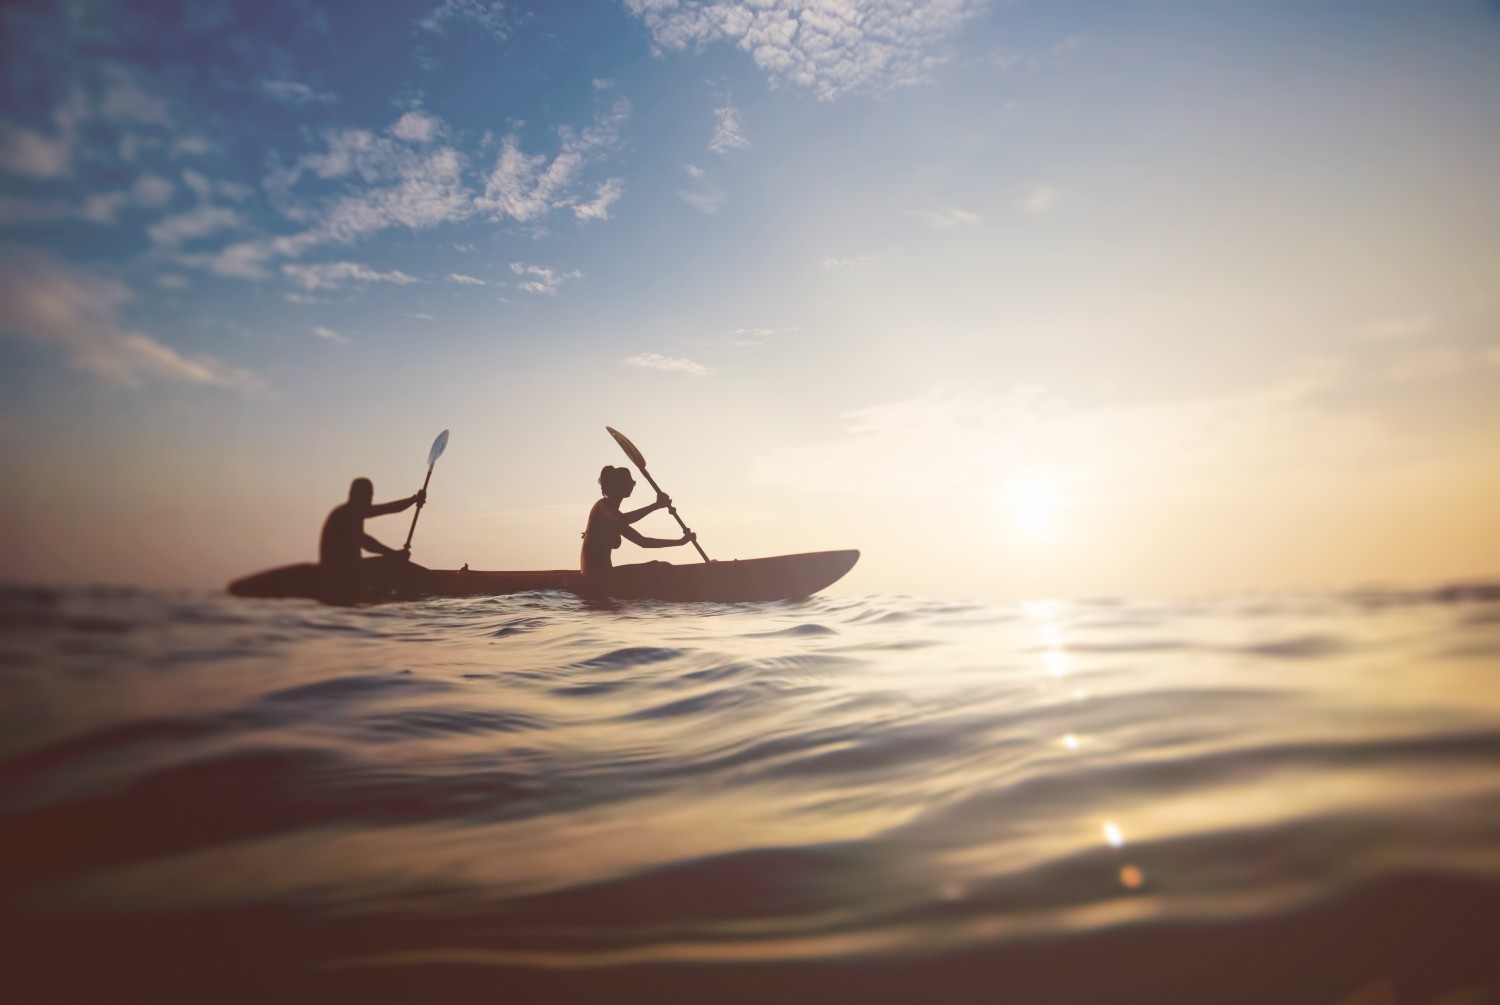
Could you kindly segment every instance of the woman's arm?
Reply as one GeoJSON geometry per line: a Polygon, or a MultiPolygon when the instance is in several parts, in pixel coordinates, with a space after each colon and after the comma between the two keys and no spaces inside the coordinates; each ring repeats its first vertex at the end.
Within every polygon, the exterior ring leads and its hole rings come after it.
{"type": "Polygon", "coordinates": [[[642,548],[662,548],[683,545],[689,543],[695,539],[695,534],[689,532],[679,539],[661,539],[646,537],[628,526],[622,526],[620,530],[623,537],[642,548]]]}
{"type": "Polygon", "coordinates": [[[630,512],[620,514],[621,519],[627,524],[635,522],[654,511],[671,506],[671,499],[663,493],[658,493],[657,500],[652,504],[630,512]]]}

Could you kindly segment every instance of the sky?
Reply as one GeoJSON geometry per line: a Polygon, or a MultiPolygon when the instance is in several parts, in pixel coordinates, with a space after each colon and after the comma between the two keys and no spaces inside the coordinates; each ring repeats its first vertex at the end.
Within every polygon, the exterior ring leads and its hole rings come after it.
{"type": "MultiPolygon", "coordinates": [[[[830,592],[989,599],[1166,595],[1441,582],[1500,575],[1500,4],[1489,0],[932,0],[447,0],[104,3],[84,0],[0,6],[0,526],[0,581],[211,588],[256,569],[314,558],[320,522],[357,475],[374,479],[378,501],[419,488],[433,437],[451,429],[412,547],[430,568],[572,568],[601,465],[627,463],[603,427],[628,434],[713,559],[859,547],[861,564],[830,592]]],[[[395,515],[366,529],[399,546],[408,518],[395,515]]],[[[670,517],[656,513],[637,526],[651,536],[676,536],[670,517]]],[[[696,555],[624,548],[617,562],[696,555]]]]}

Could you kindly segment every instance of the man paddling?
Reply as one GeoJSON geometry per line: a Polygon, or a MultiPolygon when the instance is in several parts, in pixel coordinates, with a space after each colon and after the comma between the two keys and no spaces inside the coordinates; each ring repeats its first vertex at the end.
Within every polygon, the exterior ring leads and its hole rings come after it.
{"type": "Polygon", "coordinates": [[[414,505],[425,503],[425,489],[409,497],[382,504],[373,504],[373,483],[367,478],[356,478],[351,482],[347,501],[332,510],[325,521],[320,537],[319,560],[324,570],[343,578],[357,576],[360,568],[362,551],[369,551],[381,556],[407,558],[411,555],[409,545],[399,550],[390,548],[364,532],[363,522],[366,518],[400,512],[414,505]]]}

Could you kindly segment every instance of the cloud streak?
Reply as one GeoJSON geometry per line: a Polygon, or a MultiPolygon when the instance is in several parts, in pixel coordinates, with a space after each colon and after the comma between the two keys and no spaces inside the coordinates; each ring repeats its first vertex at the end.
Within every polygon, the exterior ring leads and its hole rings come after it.
{"type": "Polygon", "coordinates": [[[577,270],[560,272],[549,267],[517,262],[510,265],[513,273],[523,278],[516,287],[521,291],[545,295],[554,295],[565,281],[581,278],[583,274],[577,270]]]}
{"type": "Polygon", "coordinates": [[[620,360],[622,364],[636,368],[683,374],[694,377],[707,375],[713,370],[689,358],[669,357],[655,353],[645,353],[626,357],[620,360]]]}
{"type": "Polygon", "coordinates": [[[7,305],[0,317],[0,335],[50,346],[64,353],[73,366],[117,387],[140,388],[151,380],[234,388],[248,393],[263,390],[263,383],[251,373],[208,355],[188,357],[144,333],[125,328],[119,316],[133,295],[123,284],[78,270],[40,256],[11,253],[0,259],[0,299],[7,305]]]}
{"type": "Polygon", "coordinates": [[[644,22],[657,46],[666,51],[696,48],[715,42],[727,42],[747,53],[775,84],[809,88],[822,100],[831,100],[854,91],[879,91],[926,82],[935,68],[946,61],[949,42],[963,25],[984,7],[980,0],[807,0],[626,0],[626,9],[644,22]]]}
{"type": "Polygon", "coordinates": [[[581,192],[588,187],[582,176],[587,167],[620,147],[622,127],[632,112],[629,102],[621,98],[583,130],[559,127],[559,151],[552,157],[524,152],[515,133],[503,138],[500,153],[487,177],[483,193],[474,200],[474,207],[496,221],[512,220],[522,223],[536,223],[561,210],[572,210],[579,221],[608,218],[608,208],[623,192],[623,180],[614,177],[595,186],[592,199],[586,202],[581,192]]]}

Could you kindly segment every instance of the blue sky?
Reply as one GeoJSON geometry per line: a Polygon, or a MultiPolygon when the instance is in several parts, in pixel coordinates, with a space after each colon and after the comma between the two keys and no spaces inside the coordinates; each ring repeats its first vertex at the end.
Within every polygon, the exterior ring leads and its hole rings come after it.
{"type": "Polygon", "coordinates": [[[310,554],[319,521],[355,474],[372,475],[382,496],[411,492],[435,432],[454,429],[417,548],[422,562],[506,569],[571,565],[599,465],[621,461],[601,428],[613,424],[636,438],[715,558],[861,546],[853,589],[1002,595],[1193,590],[1478,575],[1500,568],[1500,465],[1496,462],[1500,232],[1500,10],[1477,2],[832,2],[330,3],[326,2],[7,5],[0,133],[0,442],[13,462],[0,513],[22,541],[0,568],[7,578],[201,585],[310,554]]]}

